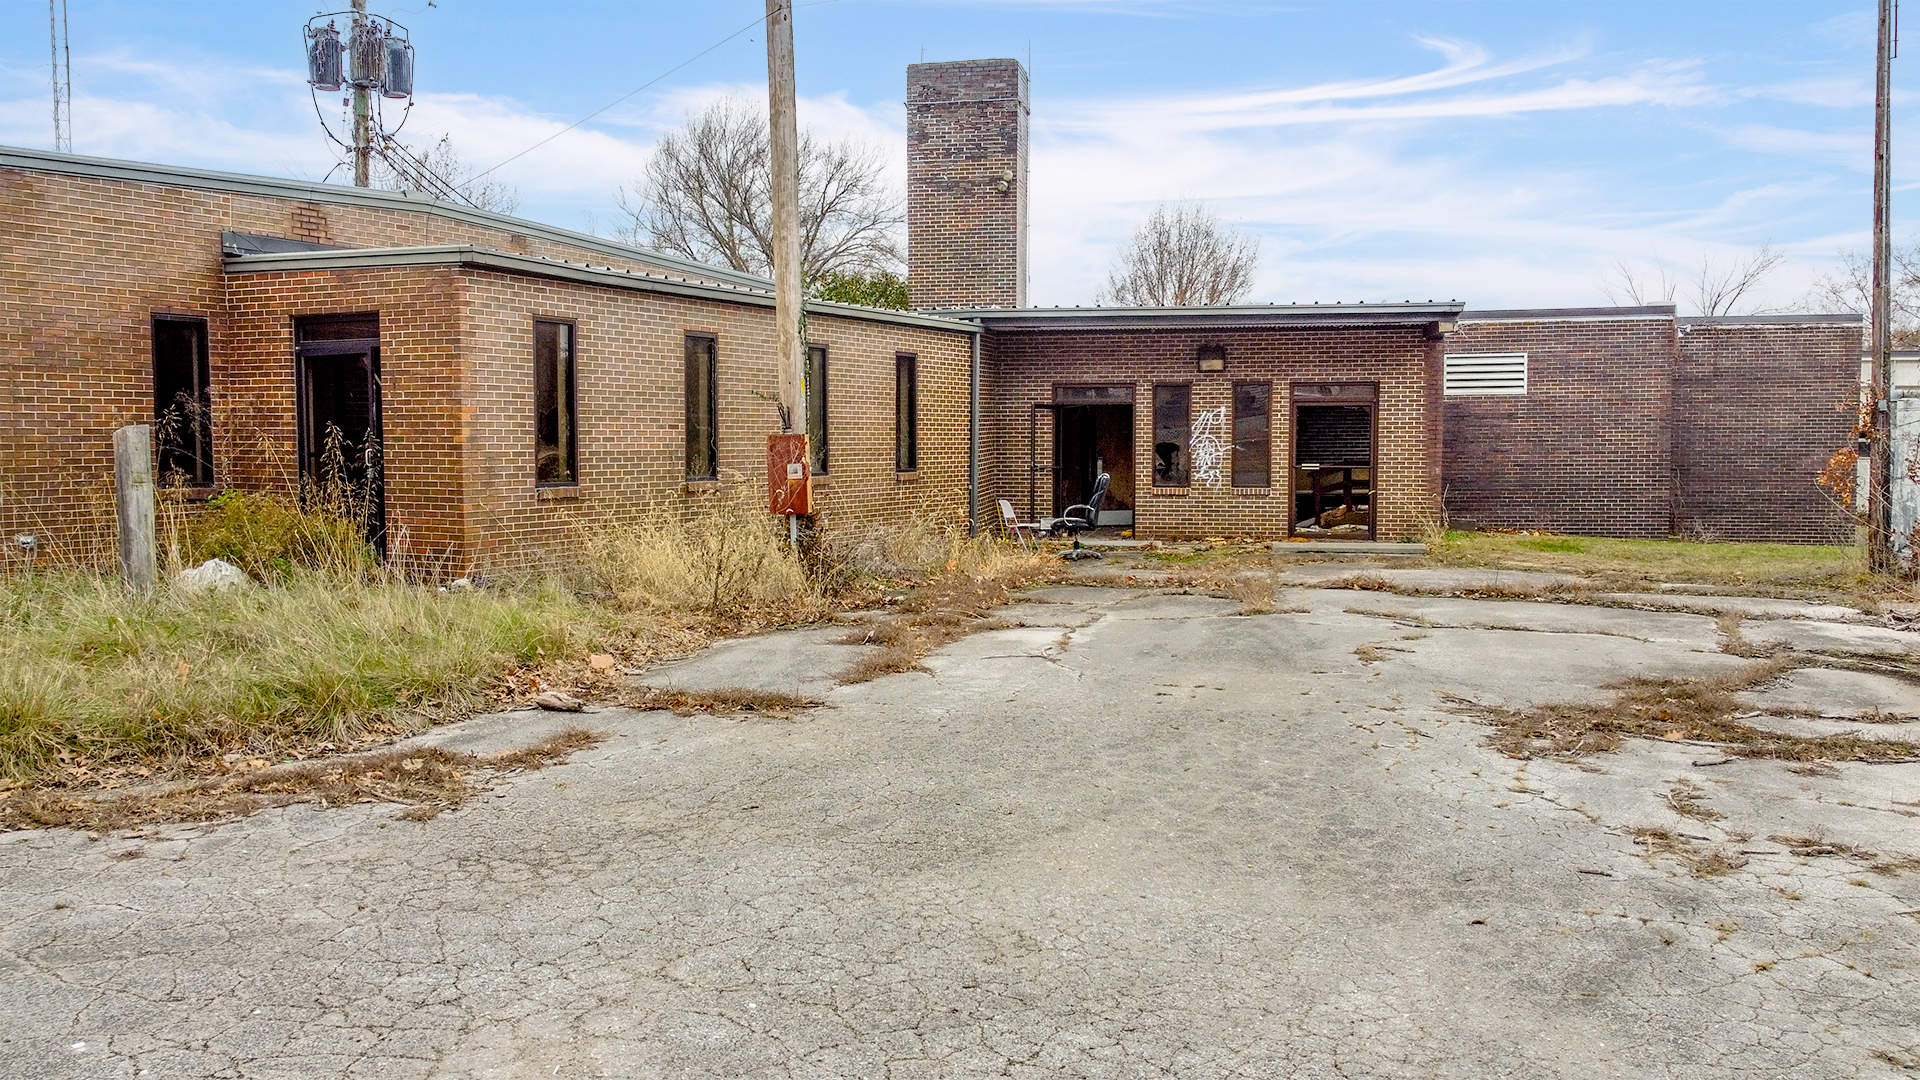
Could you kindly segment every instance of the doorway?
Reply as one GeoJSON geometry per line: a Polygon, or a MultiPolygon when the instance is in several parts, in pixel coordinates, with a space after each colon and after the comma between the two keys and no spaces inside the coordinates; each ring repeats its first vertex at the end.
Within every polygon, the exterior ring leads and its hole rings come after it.
{"type": "Polygon", "coordinates": [[[312,316],[295,320],[297,417],[301,495],[303,503],[350,517],[361,525],[369,542],[384,555],[386,531],[378,314],[312,316]]]}
{"type": "Polygon", "coordinates": [[[1375,539],[1375,474],[1377,390],[1376,384],[1295,384],[1292,389],[1293,413],[1292,489],[1293,519],[1289,534],[1325,539],[1375,539]]]}
{"type": "Polygon", "coordinates": [[[1135,500],[1134,467],[1134,415],[1131,386],[1104,386],[1096,387],[1057,387],[1055,393],[1054,514],[1059,515],[1070,506],[1090,500],[1098,477],[1103,471],[1110,476],[1109,489],[1095,525],[1125,527],[1133,525],[1135,500]]]}

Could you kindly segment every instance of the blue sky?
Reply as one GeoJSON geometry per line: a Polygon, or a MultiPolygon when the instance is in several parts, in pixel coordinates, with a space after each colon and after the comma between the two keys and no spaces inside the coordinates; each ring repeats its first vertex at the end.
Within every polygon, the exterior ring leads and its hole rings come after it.
{"type": "MultiPolygon", "coordinates": [[[[1686,278],[1704,257],[1725,262],[1768,242],[1790,256],[1758,301],[1769,308],[1794,305],[1841,250],[1866,247],[1870,221],[1873,13],[1871,2],[1627,3],[913,3],[803,0],[795,21],[802,120],[823,133],[869,140],[903,173],[904,67],[913,61],[1030,55],[1033,73],[1032,303],[1090,303],[1115,248],[1159,199],[1198,198],[1262,241],[1256,301],[1462,298],[1477,307],[1603,304],[1602,281],[1619,260],[1686,278]]],[[[319,179],[335,164],[302,78],[299,30],[315,3],[115,3],[69,0],[76,152],[319,179]]],[[[486,167],[513,155],[755,21],[763,0],[692,3],[490,3],[473,0],[374,0],[373,9],[410,25],[418,52],[418,94],[406,135],[449,135],[467,162],[486,167]]],[[[765,41],[752,29],[638,95],[500,170],[522,195],[521,215],[571,228],[608,228],[615,190],[641,172],[652,142],[693,108],[724,94],[764,99],[765,41]]],[[[50,146],[46,4],[0,2],[0,143],[50,146]]],[[[1920,137],[1903,94],[1895,147],[1920,137]]],[[[1920,203],[1902,191],[1894,201],[1897,224],[1920,203]]]]}

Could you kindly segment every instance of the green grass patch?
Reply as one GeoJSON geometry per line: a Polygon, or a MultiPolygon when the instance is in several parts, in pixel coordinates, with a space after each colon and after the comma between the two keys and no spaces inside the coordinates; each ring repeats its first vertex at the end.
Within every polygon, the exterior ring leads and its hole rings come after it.
{"type": "Polygon", "coordinates": [[[1862,548],[1851,546],[1762,543],[1706,543],[1676,540],[1639,540],[1451,531],[1430,548],[1429,560],[1445,564],[1557,571],[1591,577],[1603,583],[1624,586],[1670,582],[1795,591],[1854,592],[1874,586],[1875,580],[1866,572],[1862,548]]]}

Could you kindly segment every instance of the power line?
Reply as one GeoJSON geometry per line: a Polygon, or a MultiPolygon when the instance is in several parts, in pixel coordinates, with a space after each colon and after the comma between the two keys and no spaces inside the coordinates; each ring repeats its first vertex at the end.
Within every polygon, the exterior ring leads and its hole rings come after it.
{"type": "Polygon", "coordinates": [[[670,76],[764,22],[767,16],[762,15],[719,41],[653,79],[522,151],[469,178],[462,186],[470,185],[509,163],[539,148],[670,76]]]}

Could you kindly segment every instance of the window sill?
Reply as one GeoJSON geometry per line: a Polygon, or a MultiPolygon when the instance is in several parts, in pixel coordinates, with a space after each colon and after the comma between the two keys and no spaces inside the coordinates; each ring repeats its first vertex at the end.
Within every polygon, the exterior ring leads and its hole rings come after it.
{"type": "Polygon", "coordinates": [[[1236,487],[1232,489],[1234,495],[1248,497],[1270,497],[1272,493],[1271,487],[1236,487]]]}
{"type": "Polygon", "coordinates": [[[710,493],[719,491],[722,483],[717,479],[690,479],[685,481],[684,490],[688,493],[710,493]]]}
{"type": "Polygon", "coordinates": [[[1186,487],[1156,487],[1151,488],[1151,495],[1158,497],[1165,496],[1186,497],[1190,490],[1186,487]]]}
{"type": "Polygon", "coordinates": [[[536,499],[541,502],[577,500],[581,498],[581,488],[577,483],[564,485],[544,485],[536,487],[536,499]]]}
{"type": "Polygon", "coordinates": [[[810,478],[813,487],[817,489],[824,488],[830,488],[832,485],[831,476],[821,473],[813,473],[810,478]]]}
{"type": "Polygon", "coordinates": [[[206,502],[219,492],[218,486],[212,485],[192,485],[160,489],[162,497],[184,502],[206,502]]]}
{"type": "Polygon", "coordinates": [[[919,477],[919,471],[917,470],[896,470],[896,482],[909,482],[916,481],[919,477]]]}

